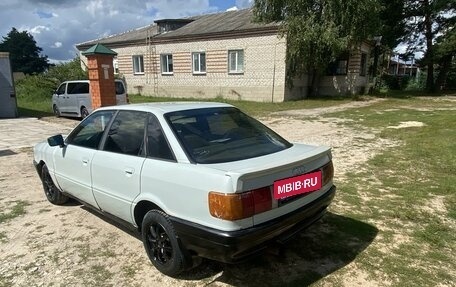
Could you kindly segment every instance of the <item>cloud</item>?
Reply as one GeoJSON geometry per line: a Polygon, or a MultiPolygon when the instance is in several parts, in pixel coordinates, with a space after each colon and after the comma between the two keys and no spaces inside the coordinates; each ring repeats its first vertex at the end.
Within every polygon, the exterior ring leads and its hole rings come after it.
{"type": "Polygon", "coordinates": [[[236,3],[236,7],[241,8],[239,9],[250,8],[252,6],[253,2],[253,0],[236,0],[235,3],[236,3]]]}
{"type": "Polygon", "coordinates": [[[239,10],[237,6],[232,6],[234,7],[231,7],[225,10],[228,11],[238,11],[239,10]]]}
{"type": "Polygon", "coordinates": [[[46,19],[51,18],[53,17],[53,13],[50,13],[42,11],[37,11],[36,14],[41,18],[42,18],[46,19]]]}
{"type": "Polygon", "coordinates": [[[53,48],[58,48],[62,47],[62,43],[60,42],[55,42],[53,46],[50,47],[53,48]]]}
{"type": "Polygon", "coordinates": [[[26,30],[32,34],[38,46],[42,48],[44,54],[54,61],[63,61],[74,58],[77,54],[74,45],[79,43],[122,32],[151,24],[155,19],[170,18],[177,18],[214,12],[218,11],[222,6],[227,8],[235,5],[235,0],[131,0],[127,1],[121,0],[82,0],[78,1],[62,0],[26,0],[22,1],[12,0],[0,0],[0,39],[10,31],[12,27],[21,27],[17,30],[22,31],[26,30]]]}
{"type": "Polygon", "coordinates": [[[33,35],[40,34],[45,31],[50,31],[50,28],[46,26],[41,25],[37,25],[39,26],[31,27],[23,26],[18,29],[20,31],[27,31],[31,34],[33,35]]]}

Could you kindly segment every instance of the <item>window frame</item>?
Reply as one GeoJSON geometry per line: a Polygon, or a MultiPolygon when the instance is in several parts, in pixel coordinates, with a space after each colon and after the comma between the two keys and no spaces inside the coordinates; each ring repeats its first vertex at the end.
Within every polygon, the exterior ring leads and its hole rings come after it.
{"type": "Polygon", "coordinates": [[[113,67],[114,73],[115,75],[119,74],[118,61],[118,59],[116,55],[114,58],[113,56],[113,67]]]}
{"type": "Polygon", "coordinates": [[[207,72],[207,60],[206,53],[205,51],[202,51],[198,52],[192,52],[192,59],[191,57],[192,63],[192,73],[195,75],[205,75],[207,72]],[[195,70],[195,56],[198,55],[198,70],[199,71],[195,70]],[[202,62],[201,61],[201,55],[203,55],[204,53],[204,71],[201,71],[202,62]]]}
{"type": "MultiPolygon", "coordinates": [[[[257,120],[247,115],[234,107],[218,107],[214,108],[201,108],[164,113],[164,117],[175,138],[191,163],[208,164],[219,164],[255,158],[290,148],[294,145],[289,142],[278,134],[257,120]],[[227,158],[216,160],[218,159],[202,158],[208,153],[202,154],[198,154],[194,152],[208,146],[200,146],[192,144],[190,140],[195,135],[199,138],[204,140],[210,145],[219,146],[218,150],[222,151],[224,147],[223,144],[228,141],[224,138],[226,134],[222,130],[229,127],[223,127],[216,132],[209,132],[207,128],[212,129],[209,125],[208,116],[214,115],[218,116],[228,114],[233,121],[237,123],[244,123],[249,127],[254,127],[256,131],[261,131],[261,135],[269,135],[263,138],[274,138],[267,143],[274,145],[275,150],[262,150],[258,150],[256,145],[247,145],[241,142],[242,138],[235,139],[232,143],[237,143],[239,147],[230,146],[237,149],[244,148],[254,148],[258,151],[256,154],[241,152],[237,151],[237,155],[233,154],[227,158]]],[[[242,129],[244,126],[238,126],[242,129]]]]}
{"type": "Polygon", "coordinates": [[[348,75],[348,71],[350,59],[350,55],[349,51],[348,51],[341,53],[334,61],[328,64],[327,73],[328,76],[344,76],[348,75]],[[346,62],[344,71],[340,73],[339,67],[340,69],[340,63],[345,61],[346,62]]]}
{"type": "Polygon", "coordinates": [[[67,85],[68,83],[66,82],[64,83],[63,83],[56,89],[55,94],[60,95],[61,95],[65,94],[67,89],[67,85]],[[63,93],[61,90],[62,86],[63,88],[63,93]]]}
{"type": "Polygon", "coordinates": [[[244,70],[245,64],[244,66],[245,60],[245,54],[243,49],[230,49],[232,50],[228,50],[228,74],[243,74],[245,69],[244,70]],[[234,70],[231,69],[231,60],[232,54],[235,54],[236,58],[236,63],[235,61],[236,69],[234,70]],[[242,69],[239,70],[239,53],[242,53],[242,69]]]}
{"type": "Polygon", "coordinates": [[[91,149],[99,150],[104,146],[105,140],[107,133],[111,127],[112,122],[113,120],[116,116],[118,112],[117,110],[104,110],[102,111],[94,112],[82,121],[65,139],[65,144],[68,145],[72,145],[84,148],[91,149]],[[111,113],[111,117],[105,124],[105,126],[101,136],[96,147],[92,147],[84,145],[76,144],[73,142],[75,135],[75,134],[79,134],[79,132],[83,129],[79,129],[79,127],[83,126],[83,128],[88,125],[82,126],[96,116],[103,116],[103,114],[109,114],[107,113],[111,113]]]}
{"type": "Polygon", "coordinates": [[[144,111],[132,110],[117,110],[115,114],[113,116],[107,128],[104,132],[104,135],[101,142],[100,141],[99,150],[100,150],[104,152],[107,152],[119,154],[127,156],[141,157],[145,157],[146,132],[147,126],[148,117],[148,113],[144,111]],[[140,148],[137,154],[131,154],[123,152],[110,150],[107,150],[106,147],[108,141],[109,133],[113,125],[121,114],[123,114],[124,113],[132,113],[143,114],[144,116],[144,124],[142,132],[142,142],[140,146],[140,148]]]}
{"type": "Polygon", "coordinates": [[[162,53],[164,54],[160,54],[160,60],[161,74],[164,75],[173,75],[174,73],[174,62],[172,53],[162,53]],[[169,55],[171,58],[171,71],[169,71],[169,64],[170,66],[169,59],[169,55]],[[164,62],[166,59],[166,65],[164,62]],[[164,68],[166,68],[166,72],[165,70],[164,68]]]}
{"type": "Polygon", "coordinates": [[[139,55],[132,55],[133,75],[144,75],[144,57],[145,56],[137,54],[139,55]],[[138,63],[135,62],[136,59],[138,59],[138,63]],[[138,72],[137,70],[136,72],[136,68],[139,68],[138,72]],[[137,66],[138,65],[140,66],[137,66]]]}
{"type": "Polygon", "coordinates": [[[160,122],[155,114],[151,113],[149,113],[149,114],[146,121],[145,134],[145,140],[144,142],[145,146],[144,153],[146,158],[149,158],[154,160],[158,160],[170,162],[177,162],[176,156],[174,151],[164,131],[163,126],[160,122]],[[174,159],[169,159],[151,156],[149,153],[149,135],[148,137],[149,131],[149,121],[151,120],[155,120],[158,124],[160,128],[161,132],[170,151],[173,158],[174,159]]]}

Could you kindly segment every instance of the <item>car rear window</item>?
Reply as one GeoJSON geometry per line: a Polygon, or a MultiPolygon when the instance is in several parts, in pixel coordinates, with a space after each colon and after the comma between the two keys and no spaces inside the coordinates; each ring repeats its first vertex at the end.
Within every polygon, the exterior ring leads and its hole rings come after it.
{"type": "Polygon", "coordinates": [[[228,107],[226,108],[210,108],[190,110],[168,113],[165,117],[178,139],[190,158],[195,162],[200,163],[221,163],[257,157],[281,151],[292,146],[291,144],[273,131],[254,119],[248,116],[235,108],[228,107]]]}

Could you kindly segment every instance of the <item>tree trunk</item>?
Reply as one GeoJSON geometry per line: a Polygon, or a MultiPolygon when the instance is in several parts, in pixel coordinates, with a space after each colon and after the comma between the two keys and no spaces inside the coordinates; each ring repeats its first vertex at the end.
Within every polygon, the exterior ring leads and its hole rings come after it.
{"type": "Polygon", "coordinates": [[[436,80],[436,88],[440,91],[445,89],[447,76],[451,66],[452,60],[452,55],[446,55],[448,56],[444,56],[441,60],[440,66],[440,70],[436,80]]]}
{"type": "Polygon", "coordinates": [[[432,26],[432,8],[430,5],[429,0],[424,0],[424,7],[425,11],[424,24],[425,28],[426,46],[427,70],[426,89],[431,92],[435,91],[434,80],[434,54],[432,26]]]}
{"type": "Polygon", "coordinates": [[[310,97],[315,97],[319,96],[319,91],[320,77],[321,79],[319,71],[317,69],[313,69],[312,72],[310,86],[309,85],[310,90],[309,93],[310,97]]]}

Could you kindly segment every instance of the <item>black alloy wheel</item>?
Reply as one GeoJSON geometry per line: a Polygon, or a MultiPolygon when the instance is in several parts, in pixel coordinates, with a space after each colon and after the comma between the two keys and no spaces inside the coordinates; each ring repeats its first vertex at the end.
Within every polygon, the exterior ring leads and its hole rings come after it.
{"type": "Polygon", "coordinates": [[[45,195],[49,202],[53,203],[51,204],[59,205],[63,204],[67,202],[69,198],[60,191],[55,185],[50,175],[47,167],[46,164],[44,164],[41,171],[41,178],[45,195]]]}
{"type": "Polygon", "coordinates": [[[142,236],[143,242],[147,255],[154,266],[162,273],[169,276],[174,276],[185,270],[185,262],[189,262],[184,250],[181,246],[173,226],[167,214],[159,210],[150,210],[145,216],[142,223],[142,236]]]}

